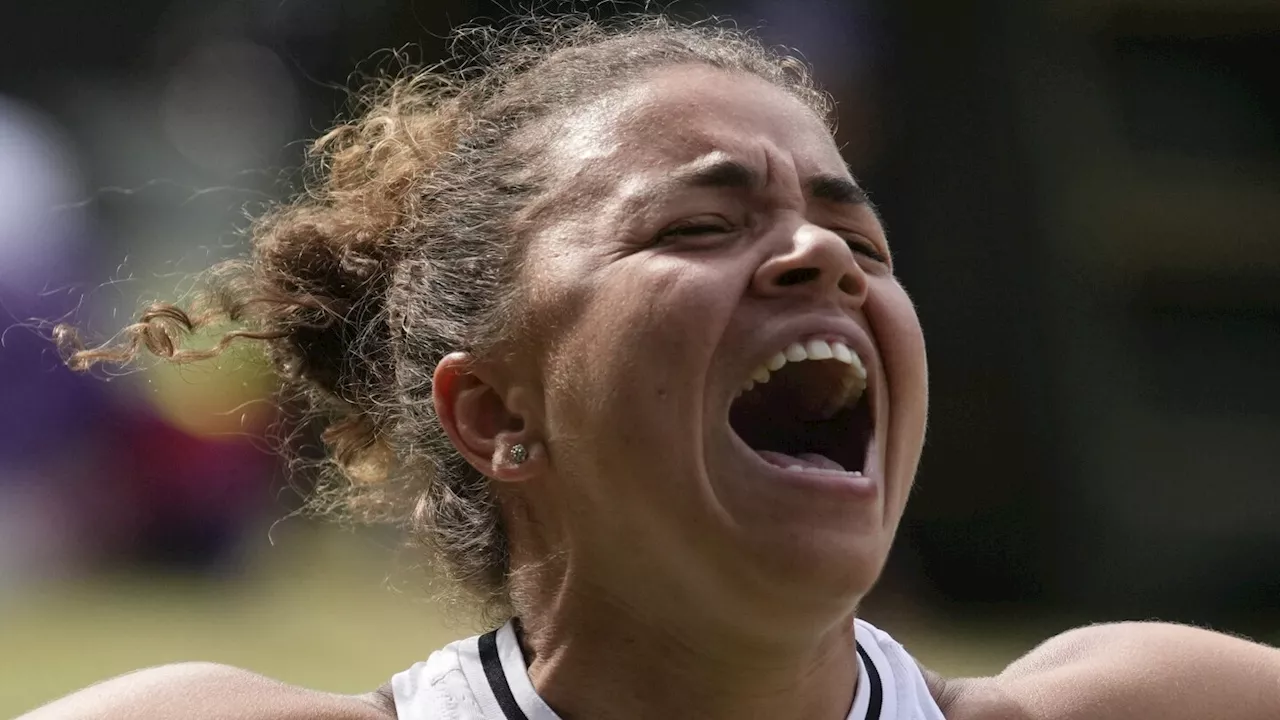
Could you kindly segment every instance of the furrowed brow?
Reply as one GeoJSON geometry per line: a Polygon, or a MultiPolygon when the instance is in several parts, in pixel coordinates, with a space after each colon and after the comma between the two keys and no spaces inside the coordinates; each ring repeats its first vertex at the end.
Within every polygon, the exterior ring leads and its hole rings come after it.
{"type": "Polygon", "coordinates": [[[809,180],[807,184],[808,194],[813,198],[839,204],[860,205],[870,205],[870,201],[864,189],[848,179],[842,177],[829,175],[819,175],[809,180]]]}
{"type": "Polygon", "coordinates": [[[672,177],[673,184],[687,187],[738,189],[750,189],[761,185],[761,179],[757,172],[743,163],[720,154],[707,157],[705,162],[698,162],[679,171],[672,177]]]}
{"type": "Polygon", "coordinates": [[[736,160],[721,158],[707,164],[690,168],[676,181],[688,187],[717,187],[729,190],[747,190],[760,185],[760,178],[754,170],[736,160]]]}
{"type": "MultiPolygon", "coordinates": [[[[759,173],[749,166],[722,153],[717,152],[685,166],[666,178],[662,184],[670,190],[690,188],[715,188],[737,190],[749,190],[763,185],[763,180],[759,173]]],[[[841,205],[868,207],[879,219],[879,214],[864,189],[851,180],[840,175],[824,175],[813,176],[806,184],[807,193],[811,198],[841,205]]]]}
{"type": "Polygon", "coordinates": [[[867,207],[877,219],[883,226],[883,221],[879,212],[865,190],[854,182],[844,177],[832,175],[820,175],[812,178],[806,183],[808,194],[811,198],[828,202],[835,204],[853,207],[867,207]]]}

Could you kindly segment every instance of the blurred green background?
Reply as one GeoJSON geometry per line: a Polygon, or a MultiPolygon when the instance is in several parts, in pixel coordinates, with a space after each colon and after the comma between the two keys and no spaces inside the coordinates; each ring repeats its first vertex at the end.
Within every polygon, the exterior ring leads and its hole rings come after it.
{"type": "MultiPolygon", "coordinates": [[[[130,573],[53,584],[25,595],[4,607],[4,650],[0,654],[0,716],[10,716],[106,677],[157,664],[194,659],[222,662],[252,669],[287,682],[344,692],[368,692],[447,642],[476,632],[477,625],[430,602],[430,592],[416,577],[397,588],[390,570],[385,545],[310,525],[257,556],[242,579],[234,583],[211,579],[130,573]]],[[[943,672],[965,675],[995,671],[1033,645],[1043,634],[1043,627],[973,624],[964,626],[912,617],[904,624],[872,615],[870,619],[888,624],[922,661],[943,672]]]]}
{"type": "MultiPolygon", "coordinates": [[[[711,0],[669,4],[685,17],[725,12],[769,42],[801,49],[839,105],[841,150],[886,217],[899,275],[916,301],[929,343],[932,411],[923,465],[893,556],[866,613],[939,671],[964,674],[993,671],[1050,633],[1081,622],[1148,617],[1200,623],[1280,643],[1280,72],[1280,4],[1270,0],[1116,0],[941,2],[912,0],[711,0]]],[[[376,73],[401,46],[425,63],[444,57],[449,27],[508,14],[509,7],[478,0],[142,0],[128,4],[11,1],[0,23],[0,717],[15,714],[86,683],[145,665],[193,658],[234,663],[290,681],[336,690],[365,691],[473,626],[433,605],[426,575],[386,531],[351,532],[293,517],[308,478],[285,473],[270,382],[247,355],[195,367],[80,378],[64,370],[42,334],[50,320],[71,319],[97,339],[119,331],[143,301],[180,297],[192,273],[244,249],[236,230],[269,202],[290,192],[304,143],[331,124],[355,68],[376,73]]],[[[315,435],[305,428],[288,444],[314,459],[315,435]]]]}

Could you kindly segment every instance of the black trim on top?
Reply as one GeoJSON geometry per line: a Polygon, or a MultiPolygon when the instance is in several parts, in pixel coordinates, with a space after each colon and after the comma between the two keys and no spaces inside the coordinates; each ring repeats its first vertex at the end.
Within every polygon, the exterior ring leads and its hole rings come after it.
{"type": "Polygon", "coordinates": [[[497,702],[507,720],[529,720],[515,699],[505,675],[497,649],[497,635],[500,630],[496,629],[479,637],[479,655],[485,675],[497,702]]]}
{"type": "Polygon", "coordinates": [[[881,716],[883,700],[883,690],[881,678],[878,669],[861,644],[857,643],[857,651],[867,671],[870,683],[869,694],[869,700],[865,720],[880,720],[881,716]]]}
{"type": "MultiPolygon", "coordinates": [[[[479,655],[486,678],[498,704],[507,720],[529,720],[518,704],[506,678],[497,649],[497,635],[500,630],[496,629],[479,637],[479,655]]],[[[877,667],[860,643],[856,643],[857,652],[867,670],[869,683],[869,700],[865,720],[881,720],[883,701],[883,689],[881,677],[877,667]]]]}

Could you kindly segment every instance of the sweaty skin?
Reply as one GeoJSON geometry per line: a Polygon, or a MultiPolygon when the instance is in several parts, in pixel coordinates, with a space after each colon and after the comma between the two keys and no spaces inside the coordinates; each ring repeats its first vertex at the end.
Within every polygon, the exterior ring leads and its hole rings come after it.
{"type": "MultiPolygon", "coordinates": [[[[510,535],[514,568],[554,556],[520,594],[529,675],[540,695],[566,717],[599,720],[658,717],[844,720],[854,690],[853,610],[876,582],[902,515],[923,444],[927,383],[923,339],[914,309],[897,279],[881,221],[855,189],[830,133],[808,108],[764,81],[698,66],[671,68],[558,119],[547,153],[548,197],[529,213],[536,220],[525,278],[535,326],[507,366],[452,354],[436,370],[435,401],[452,442],[468,461],[496,482],[510,535]],[[783,341],[818,325],[864,336],[875,419],[874,495],[848,494],[837,484],[790,483],[737,442],[727,422],[729,404],[754,367],[783,341]],[[529,460],[516,466],[503,462],[504,450],[518,442],[530,448],[529,460]]],[[[994,677],[947,680],[927,672],[933,694],[949,720],[1280,719],[1280,650],[1187,626],[1125,622],[1077,629],[1051,639],[994,677]]],[[[396,714],[385,690],[356,698],[293,688],[245,671],[205,663],[143,670],[81,691],[25,716],[24,720],[87,718],[388,718],[396,714]]]]}

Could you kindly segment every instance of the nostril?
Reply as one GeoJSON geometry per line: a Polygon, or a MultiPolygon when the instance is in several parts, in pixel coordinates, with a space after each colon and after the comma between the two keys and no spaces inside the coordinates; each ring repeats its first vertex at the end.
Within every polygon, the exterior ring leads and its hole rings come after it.
{"type": "Polygon", "coordinates": [[[837,284],[838,288],[843,292],[849,295],[858,295],[860,291],[859,283],[857,282],[855,278],[848,274],[845,274],[837,284]]]}
{"type": "Polygon", "coordinates": [[[780,286],[789,286],[807,283],[817,279],[820,274],[820,270],[816,268],[799,268],[787,271],[778,276],[776,283],[780,286]]]}

